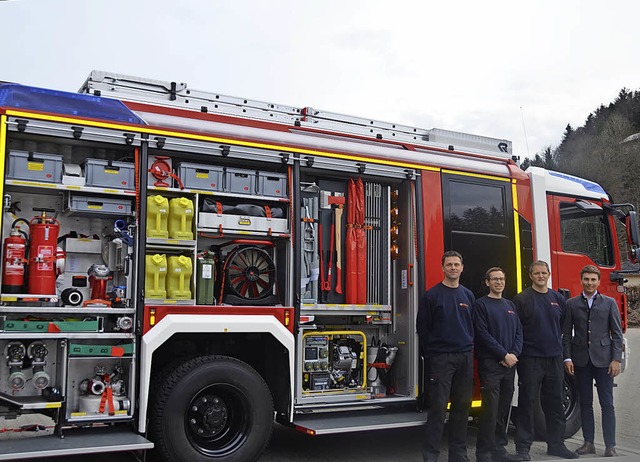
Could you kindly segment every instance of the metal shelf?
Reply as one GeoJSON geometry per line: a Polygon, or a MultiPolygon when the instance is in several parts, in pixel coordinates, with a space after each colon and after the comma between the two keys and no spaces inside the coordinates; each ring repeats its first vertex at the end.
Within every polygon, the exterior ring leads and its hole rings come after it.
{"type": "Polygon", "coordinates": [[[114,333],[92,332],[71,332],[49,333],[33,333],[17,331],[0,331],[0,338],[7,339],[13,338],[22,339],[40,339],[44,340],[51,339],[58,339],[62,338],[73,339],[129,339],[133,337],[134,333],[114,333]]]}
{"type": "Polygon", "coordinates": [[[177,249],[175,250],[187,249],[192,250],[196,245],[196,240],[183,240],[179,239],[159,238],[154,238],[146,237],[146,247],[149,249],[177,249]]]}
{"type": "Polygon", "coordinates": [[[22,409],[51,409],[60,408],[63,403],[60,401],[49,401],[43,400],[43,398],[39,396],[19,397],[14,396],[10,396],[0,392],[0,401],[3,401],[19,407],[22,409]]]}
{"type": "Polygon", "coordinates": [[[302,304],[302,311],[307,311],[338,312],[341,314],[345,312],[356,312],[360,314],[367,314],[367,312],[388,312],[392,311],[392,305],[367,304],[363,305],[349,304],[302,304]]]}
{"type": "Polygon", "coordinates": [[[217,191],[200,190],[192,189],[167,188],[161,187],[149,186],[148,189],[153,190],[181,194],[196,194],[221,197],[222,198],[236,198],[248,200],[269,201],[273,202],[288,203],[290,202],[288,198],[276,197],[260,195],[242,194],[217,191]]]}
{"type": "Polygon", "coordinates": [[[163,299],[145,298],[145,305],[195,305],[195,299],[163,299]]]}
{"type": "Polygon", "coordinates": [[[46,183],[23,180],[7,179],[5,182],[6,186],[9,186],[28,189],[32,192],[35,190],[41,190],[43,194],[53,190],[57,190],[71,192],[80,192],[90,194],[96,194],[124,196],[135,198],[135,190],[125,190],[110,188],[104,188],[81,185],[68,185],[56,183],[46,183]]]}
{"type": "Polygon", "coordinates": [[[65,420],[69,423],[86,422],[90,422],[101,421],[99,422],[108,421],[112,421],[129,420],[133,418],[133,416],[127,414],[125,415],[115,415],[111,416],[107,414],[108,415],[83,416],[72,416],[65,420]]]}
{"type": "Polygon", "coordinates": [[[35,307],[13,306],[0,306],[0,313],[14,313],[37,314],[60,314],[64,313],[93,315],[96,314],[130,314],[135,313],[135,309],[131,308],[112,308],[106,307],[102,308],[82,307],[35,307]]]}
{"type": "Polygon", "coordinates": [[[224,236],[255,236],[275,238],[290,238],[290,232],[280,233],[273,232],[271,234],[267,231],[247,230],[229,229],[224,228],[221,230],[217,228],[202,228],[197,228],[198,233],[203,233],[199,236],[202,238],[218,238],[224,236]]]}

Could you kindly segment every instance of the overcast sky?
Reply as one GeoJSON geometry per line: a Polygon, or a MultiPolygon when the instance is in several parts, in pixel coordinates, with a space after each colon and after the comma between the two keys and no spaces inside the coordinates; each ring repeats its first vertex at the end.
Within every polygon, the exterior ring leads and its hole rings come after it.
{"type": "Polygon", "coordinates": [[[189,88],[301,107],[305,106],[429,129],[435,127],[512,140],[515,154],[532,157],[549,145],[558,145],[568,122],[577,128],[600,104],[609,104],[623,87],[636,91],[640,87],[639,28],[640,2],[627,0],[609,2],[588,0],[487,1],[271,0],[154,0],[0,0],[0,20],[3,41],[0,80],[76,92],[92,69],[163,80],[185,82],[189,88]]]}

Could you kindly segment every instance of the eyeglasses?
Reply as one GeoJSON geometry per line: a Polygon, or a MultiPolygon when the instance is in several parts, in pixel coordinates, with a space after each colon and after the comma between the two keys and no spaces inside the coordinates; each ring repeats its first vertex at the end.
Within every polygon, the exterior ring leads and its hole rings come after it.
{"type": "Polygon", "coordinates": [[[504,282],[506,279],[503,277],[493,277],[489,279],[489,280],[493,282],[504,282]]]}

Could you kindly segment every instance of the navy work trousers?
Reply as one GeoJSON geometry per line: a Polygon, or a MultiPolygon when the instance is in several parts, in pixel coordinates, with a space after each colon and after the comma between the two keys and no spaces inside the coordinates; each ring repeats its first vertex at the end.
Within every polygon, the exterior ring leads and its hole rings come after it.
{"type": "Polygon", "coordinates": [[[507,421],[514,391],[515,367],[509,368],[502,365],[495,359],[479,359],[478,364],[478,373],[480,381],[482,396],[482,407],[480,415],[476,447],[477,456],[498,454],[506,452],[507,441],[507,421]]]}
{"type": "Polygon", "coordinates": [[[470,351],[459,353],[443,353],[430,356],[424,359],[429,361],[429,375],[427,379],[428,403],[428,410],[423,451],[424,460],[437,460],[449,399],[451,403],[449,415],[449,462],[466,460],[467,454],[466,442],[468,417],[473,393],[473,355],[470,351]]]}
{"type": "Polygon", "coordinates": [[[534,411],[536,404],[534,400],[539,394],[543,412],[545,416],[548,448],[557,448],[562,445],[566,426],[566,420],[563,409],[564,375],[564,364],[561,356],[553,357],[539,357],[521,356],[517,368],[519,377],[518,382],[519,389],[515,439],[516,448],[518,452],[529,452],[534,439],[534,411]]]}

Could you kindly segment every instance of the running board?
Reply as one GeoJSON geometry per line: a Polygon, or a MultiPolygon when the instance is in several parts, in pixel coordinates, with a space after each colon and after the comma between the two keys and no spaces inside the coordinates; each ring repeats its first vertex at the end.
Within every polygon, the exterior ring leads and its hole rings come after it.
{"type": "Polygon", "coordinates": [[[382,413],[380,409],[368,411],[355,410],[351,412],[347,411],[324,413],[296,415],[293,422],[297,430],[312,435],[328,434],[375,430],[420,426],[426,423],[426,412],[418,412],[414,409],[410,410],[405,409],[399,410],[388,409],[382,413]]]}
{"type": "Polygon", "coordinates": [[[64,433],[64,438],[54,435],[22,438],[0,441],[0,460],[14,460],[32,458],[76,455],[125,451],[145,450],[153,448],[153,443],[128,429],[119,429],[115,427],[107,427],[98,429],[94,428],[87,429],[69,430],[64,433]]]}

